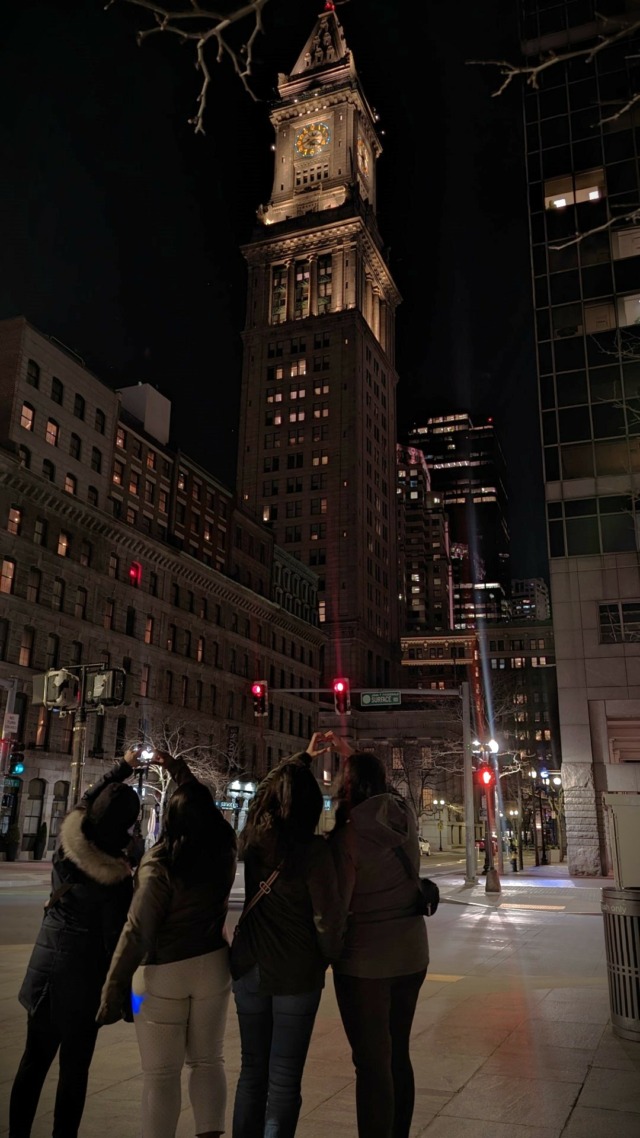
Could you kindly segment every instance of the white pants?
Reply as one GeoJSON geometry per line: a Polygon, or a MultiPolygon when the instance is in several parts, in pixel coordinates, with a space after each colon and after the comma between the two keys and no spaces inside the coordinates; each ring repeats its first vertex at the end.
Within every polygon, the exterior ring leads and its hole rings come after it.
{"type": "Polygon", "coordinates": [[[218,951],[172,963],[139,967],[133,978],[133,992],[143,1000],[134,1019],[143,1073],[142,1118],[142,1138],[174,1138],[181,1107],[181,1075],[185,1060],[189,1070],[189,1095],[194,1117],[196,1135],[225,1128],[227,1089],[223,1055],[223,1044],[231,986],[227,946],[218,951]]]}

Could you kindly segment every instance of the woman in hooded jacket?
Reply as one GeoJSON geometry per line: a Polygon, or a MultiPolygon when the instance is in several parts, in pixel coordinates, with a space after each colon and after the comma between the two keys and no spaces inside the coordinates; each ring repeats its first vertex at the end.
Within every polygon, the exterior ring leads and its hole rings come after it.
{"type": "Polygon", "coordinates": [[[410,1034],[419,992],[425,978],[429,959],[425,920],[417,909],[417,877],[420,861],[416,822],[410,804],[388,788],[383,763],[373,754],[352,751],[346,741],[328,732],[343,761],[334,796],[337,803],[335,825],[329,837],[344,903],[349,913],[343,950],[333,967],[335,993],[356,1071],[356,1106],[359,1138],[408,1138],[414,1109],[414,1080],[409,1049],[410,1034]]]}
{"type": "Polygon", "coordinates": [[[18,997],[28,1014],[26,1044],[10,1095],[9,1138],[29,1138],[45,1078],[59,1050],[59,1074],[54,1109],[53,1138],[76,1138],[84,1108],[89,1072],[98,1030],[95,1017],[105,976],[126,916],[132,895],[131,867],[124,853],[141,806],[134,788],[123,784],[139,764],[137,749],[131,749],[99,783],[92,787],[62,821],[59,846],[53,856],[51,893],[18,997]]]}

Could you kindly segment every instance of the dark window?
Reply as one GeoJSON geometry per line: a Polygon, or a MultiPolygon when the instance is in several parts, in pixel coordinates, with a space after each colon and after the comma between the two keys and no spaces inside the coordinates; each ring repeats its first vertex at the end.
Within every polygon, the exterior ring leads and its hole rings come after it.
{"type": "Polygon", "coordinates": [[[33,360],[29,358],[27,366],[27,382],[35,388],[39,388],[40,382],[40,366],[33,360]]]}
{"type": "Polygon", "coordinates": [[[85,399],[77,392],[74,397],[73,413],[75,417],[84,420],[85,416],[85,399]]]}
{"type": "Polygon", "coordinates": [[[51,396],[52,400],[59,405],[63,405],[64,392],[64,388],[61,380],[57,377],[53,375],[51,383],[51,396]]]}
{"type": "Polygon", "coordinates": [[[95,428],[99,433],[104,435],[106,426],[106,417],[104,412],[99,408],[97,408],[95,414],[95,428]]]}

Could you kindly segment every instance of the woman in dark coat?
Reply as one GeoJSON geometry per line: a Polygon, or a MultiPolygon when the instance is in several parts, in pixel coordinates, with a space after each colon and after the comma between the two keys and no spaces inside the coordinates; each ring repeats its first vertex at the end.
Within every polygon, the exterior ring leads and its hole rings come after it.
{"type": "Polygon", "coordinates": [[[261,782],[249,809],[247,823],[239,841],[245,870],[245,910],[232,946],[231,967],[241,1042],[241,1068],[234,1105],[233,1138],[294,1138],[300,1113],[302,1074],[328,965],[340,952],[345,921],[333,861],[327,842],[316,831],[323,805],[322,792],[309,767],[313,758],[328,749],[323,735],[315,733],[306,752],[282,760],[261,782]],[[266,893],[265,886],[275,871],[277,876],[266,893]]]}
{"type": "Polygon", "coordinates": [[[18,998],[28,1013],[27,1042],[11,1091],[9,1138],[29,1138],[44,1081],[59,1050],[59,1076],[54,1109],[53,1138],[76,1138],[85,1103],[88,1076],[98,1029],[95,1018],[110,960],[127,915],[132,893],[131,867],[124,853],[139,812],[139,799],[134,789],[123,784],[138,765],[137,750],[129,750],[105,777],[85,794],[80,804],[66,816],[61,826],[59,846],[53,857],[51,893],[18,998]]]}
{"type": "Polygon", "coordinates": [[[418,875],[420,858],[415,818],[408,802],[387,786],[385,768],[376,755],[353,751],[345,740],[328,731],[327,735],[342,757],[342,766],[334,796],[337,803],[335,828],[328,837],[349,917],[342,952],[333,965],[334,986],[341,1017],[351,1047],[356,1076],[356,1105],[359,1138],[409,1138],[414,1105],[414,1078],[409,1049],[411,1032],[417,1001],[429,962],[427,932],[424,917],[418,912],[418,875]]]}

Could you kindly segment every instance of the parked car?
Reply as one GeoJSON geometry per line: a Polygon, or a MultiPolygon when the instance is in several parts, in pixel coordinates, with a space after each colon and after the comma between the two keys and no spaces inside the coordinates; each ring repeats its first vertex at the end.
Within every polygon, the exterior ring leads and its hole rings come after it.
{"type": "Polygon", "coordinates": [[[419,846],[421,855],[430,856],[431,851],[430,844],[428,839],[419,836],[419,846]]]}

